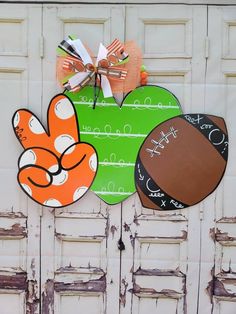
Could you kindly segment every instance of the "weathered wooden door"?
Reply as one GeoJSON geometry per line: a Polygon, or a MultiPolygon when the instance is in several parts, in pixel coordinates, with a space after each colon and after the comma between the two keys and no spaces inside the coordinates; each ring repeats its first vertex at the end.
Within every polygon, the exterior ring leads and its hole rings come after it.
{"type": "MultiPolygon", "coordinates": [[[[88,311],[92,313],[139,313],[154,312],[183,313],[188,305],[189,313],[196,313],[198,300],[195,296],[198,289],[199,267],[200,249],[200,231],[199,206],[186,211],[160,213],[142,208],[136,194],[121,205],[109,207],[91,193],[70,208],[57,210],[52,213],[45,209],[42,220],[42,291],[43,295],[42,306],[44,313],[49,313],[54,309],[56,313],[72,313],[88,311]],[[119,238],[123,241],[126,249],[120,252],[118,246],[119,238]]],[[[159,5],[151,6],[105,6],[101,8],[96,6],[52,6],[45,5],[43,9],[43,35],[45,39],[45,52],[43,64],[43,99],[44,117],[50,97],[56,92],[55,71],[55,49],[59,41],[68,34],[72,33],[80,37],[96,52],[100,41],[108,44],[113,38],[118,37],[122,40],[136,40],[144,53],[144,62],[147,66],[150,74],[150,82],[167,87],[178,96],[185,112],[204,111],[204,87],[206,63],[205,52],[205,39],[207,32],[207,6],[198,7],[159,5]]]]}
{"type": "MultiPolygon", "coordinates": [[[[196,292],[198,288],[199,265],[196,261],[200,260],[200,211],[201,205],[194,206],[189,210],[158,212],[142,208],[137,195],[125,201],[122,207],[122,232],[123,240],[126,245],[126,250],[122,252],[121,265],[121,288],[122,298],[121,313],[143,314],[148,312],[153,313],[197,313],[198,299],[196,292]]],[[[204,81],[206,60],[205,55],[205,39],[207,28],[207,8],[203,6],[195,7],[167,5],[158,5],[154,6],[144,6],[128,7],[126,13],[127,26],[126,31],[126,39],[135,39],[141,47],[143,52],[144,62],[148,67],[151,82],[166,87],[177,95],[183,107],[184,112],[200,112],[204,110],[204,81]]]]}
{"type": "Polygon", "coordinates": [[[8,5],[1,4],[0,11],[0,77],[1,113],[0,117],[1,129],[0,140],[1,144],[0,165],[0,278],[0,313],[8,314],[39,313],[40,285],[40,207],[25,196],[20,189],[16,180],[17,166],[17,159],[22,150],[17,143],[11,125],[11,118],[15,110],[23,106],[30,108],[40,116],[41,110],[42,80],[41,75],[41,60],[39,54],[39,34],[41,34],[41,26],[42,10],[40,5],[32,5],[28,6],[14,5],[14,9],[8,5]]]}
{"type": "MultiPolygon", "coordinates": [[[[71,313],[87,313],[91,314],[102,313],[119,313],[120,256],[120,252],[117,246],[121,229],[121,205],[109,207],[90,191],[81,201],[68,208],[56,210],[52,212],[45,208],[42,220],[42,309],[44,314],[48,314],[53,312],[62,314],[71,313]]],[[[43,67],[43,110],[45,117],[49,99],[56,92],[55,67],[56,56],[55,49],[60,41],[69,34],[73,34],[79,37],[88,44],[96,54],[100,41],[108,45],[113,38],[124,40],[124,28],[125,14],[123,6],[103,6],[81,5],[57,6],[45,5],[43,9],[43,34],[45,41],[45,47],[43,67]]]]}
{"type": "Polygon", "coordinates": [[[200,5],[80,5],[32,4],[12,5],[0,4],[0,85],[2,114],[0,118],[4,131],[0,136],[2,150],[0,157],[1,206],[0,211],[0,306],[2,314],[24,313],[63,314],[68,313],[111,314],[175,313],[224,314],[236,314],[235,267],[235,243],[236,239],[234,206],[235,172],[234,159],[235,155],[234,142],[235,135],[234,114],[236,63],[235,37],[236,7],[223,7],[200,5]],[[121,204],[109,207],[91,192],[72,206],[62,209],[52,210],[38,206],[21,192],[16,182],[17,162],[21,149],[16,143],[10,124],[11,117],[17,108],[27,106],[46,122],[46,110],[51,97],[61,91],[56,81],[55,69],[57,44],[68,34],[75,34],[88,44],[93,51],[97,52],[99,41],[108,44],[116,37],[123,41],[136,40],[143,52],[144,61],[150,74],[149,82],[166,87],[178,97],[185,112],[205,112],[225,117],[230,134],[230,157],[224,180],[213,194],[200,204],[189,209],[172,212],[157,212],[142,208],[137,193],[121,204]],[[121,240],[125,250],[120,250],[121,240]]]}
{"type": "Polygon", "coordinates": [[[229,135],[229,143],[230,147],[228,164],[225,175],[222,182],[215,192],[204,202],[203,207],[201,227],[201,259],[199,292],[200,290],[199,313],[232,314],[236,312],[236,231],[235,225],[236,219],[234,199],[236,184],[236,170],[235,163],[236,151],[235,147],[236,135],[236,130],[234,121],[236,113],[235,101],[236,97],[236,7],[231,6],[225,7],[210,6],[208,10],[208,24],[209,56],[207,60],[205,103],[205,111],[217,115],[222,116],[226,119],[229,135]]]}

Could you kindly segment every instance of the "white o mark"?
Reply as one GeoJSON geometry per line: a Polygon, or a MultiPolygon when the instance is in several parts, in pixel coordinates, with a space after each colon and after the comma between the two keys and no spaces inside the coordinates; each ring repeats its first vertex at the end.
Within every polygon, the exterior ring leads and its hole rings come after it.
{"type": "Polygon", "coordinates": [[[32,116],[29,121],[29,127],[32,133],[37,134],[41,134],[45,133],[45,131],[42,126],[41,124],[36,117],[32,116]]]}
{"type": "Polygon", "coordinates": [[[64,99],[59,100],[55,106],[54,110],[56,115],[59,119],[65,120],[71,118],[74,114],[74,109],[71,103],[67,98],[62,98],[64,99]]]}
{"type": "MultiPolygon", "coordinates": [[[[58,165],[52,165],[48,170],[52,175],[52,183],[50,184],[57,186],[64,184],[67,181],[68,177],[68,172],[64,170],[63,170],[59,173],[55,175],[53,175],[53,171],[55,173],[58,168],[58,165]]],[[[51,177],[47,174],[46,173],[46,177],[48,181],[49,183],[50,181],[51,177]]]]}
{"type": "Polygon", "coordinates": [[[29,149],[30,150],[26,150],[22,155],[20,159],[19,166],[19,168],[21,168],[26,165],[30,165],[35,164],[37,159],[36,155],[33,150],[29,149]]]}
{"type": "Polygon", "coordinates": [[[31,188],[27,185],[23,183],[22,182],[21,186],[28,195],[32,196],[32,192],[31,188]]]}
{"type": "MultiPolygon", "coordinates": [[[[63,134],[59,136],[55,139],[54,145],[55,149],[60,153],[62,153],[70,146],[75,143],[75,141],[73,137],[67,134],[63,134]]],[[[72,146],[71,148],[67,150],[65,154],[70,154],[75,148],[75,146],[72,146]]]]}
{"type": "Polygon", "coordinates": [[[63,205],[57,200],[52,198],[51,198],[47,200],[46,200],[43,204],[50,207],[59,207],[63,205]]]}
{"type": "Polygon", "coordinates": [[[209,139],[212,143],[212,144],[217,146],[222,144],[225,140],[225,134],[220,131],[222,130],[218,129],[213,129],[209,134],[208,139],[209,137],[209,139]],[[222,133],[222,140],[218,142],[213,142],[211,138],[211,137],[214,132],[218,132],[222,133]]]}
{"type": "Polygon", "coordinates": [[[95,172],[97,168],[97,157],[95,153],[90,157],[89,161],[89,165],[91,169],[91,170],[95,172]]]}
{"type": "Polygon", "coordinates": [[[144,104],[147,105],[151,105],[152,103],[152,101],[150,97],[146,97],[144,101],[144,104]]]}
{"type": "Polygon", "coordinates": [[[15,128],[17,127],[20,121],[20,116],[19,112],[16,112],[16,113],[13,120],[13,124],[15,128]]]}
{"type": "Polygon", "coordinates": [[[75,201],[82,197],[86,192],[88,189],[88,187],[84,186],[80,186],[82,187],[77,188],[74,193],[73,196],[73,201],[75,201]]]}
{"type": "Polygon", "coordinates": [[[160,189],[154,190],[150,189],[149,185],[149,181],[152,179],[149,178],[146,182],[146,187],[150,192],[157,193],[155,192],[160,192],[160,189]]]}

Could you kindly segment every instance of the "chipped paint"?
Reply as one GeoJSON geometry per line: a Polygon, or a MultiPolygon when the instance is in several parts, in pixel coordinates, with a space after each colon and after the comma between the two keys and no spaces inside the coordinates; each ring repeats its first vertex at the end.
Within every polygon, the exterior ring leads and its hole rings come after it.
{"type": "Polygon", "coordinates": [[[125,222],[123,225],[125,233],[126,232],[131,232],[130,225],[125,222]]]}
{"type": "Polygon", "coordinates": [[[26,294],[26,314],[33,314],[38,313],[39,301],[40,303],[38,296],[37,298],[38,288],[37,281],[35,280],[32,280],[28,281],[28,288],[26,294]]]}
{"type": "Polygon", "coordinates": [[[236,217],[224,217],[220,218],[217,222],[218,223],[236,223],[236,217]]]}
{"type": "Polygon", "coordinates": [[[83,273],[84,274],[99,274],[104,275],[104,271],[100,268],[96,267],[79,267],[81,268],[74,267],[70,265],[69,266],[59,267],[61,268],[57,269],[55,273],[58,274],[70,273],[79,274],[83,273]]]}
{"type": "Polygon", "coordinates": [[[141,225],[140,224],[138,220],[138,217],[136,212],[135,211],[134,220],[133,218],[133,223],[137,226],[141,225]]]}
{"type": "Polygon", "coordinates": [[[215,233],[215,228],[214,227],[209,229],[209,234],[212,240],[215,241],[216,240],[215,233]]]}
{"type": "MultiPolygon", "coordinates": [[[[141,241],[150,241],[155,240],[153,241],[161,240],[159,241],[167,240],[169,244],[171,240],[174,243],[178,243],[187,240],[188,234],[186,230],[181,230],[182,235],[176,236],[138,236],[138,239],[141,241]]],[[[137,235],[136,233],[135,238],[137,235]]]]}
{"type": "Polygon", "coordinates": [[[16,223],[12,225],[11,228],[0,228],[0,237],[27,237],[27,229],[23,226],[18,223],[16,223]]]}
{"type": "Polygon", "coordinates": [[[236,297],[236,292],[228,292],[233,290],[229,289],[228,289],[224,286],[226,285],[235,286],[236,288],[236,279],[223,279],[219,280],[218,278],[215,278],[214,283],[214,294],[215,296],[226,297],[236,297]]]}
{"type": "Polygon", "coordinates": [[[185,278],[185,274],[178,270],[169,270],[151,269],[147,269],[149,270],[139,268],[136,272],[132,273],[135,275],[155,276],[172,276],[181,277],[185,278]]]}
{"type": "Polygon", "coordinates": [[[54,284],[53,280],[48,279],[46,283],[45,282],[44,290],[42,294],[42,313],[45,314],[50,314],[54,313],[54,284]]]}
{"type": "Polygon", "coordinates": [[[26,216],[21,212],[0,212],[0,218],[8,218],[12,219],[19,218],[27,218],[27,216],[26,216]]]}
{"type": "Polygon", "coordinates": [[[128,284],[124,278],[123,278],[121,282],[122,286],[121,284],[120,297],[120,303],[124,308],[126,304],[126,296],[128,284]]]}
{"type": "Polygon", "coordinates": [[[178,292],[174,290],[168,289],[163,289],[159,291],[156,290],[152,288],[143,288],[134,282],[133,287],[133,289],[129,289],[129,293],[130,292],[138,296],[147,296],[167,298],[178,299],[184,296],[183,295],[183,294],[178,292]]]}
{"type": "Polygon", "coordinates": [[[105,220],[106,218],[106,222],[105,233],[106,236],[108,239],[110,227],[110,218],[108,208],[107,211],[107,217],[103,217],[105,220]]]}
{"type": "Polygon", "coordinates": [[[32,276],[34,280],[35,278],[36,270],[35,269],[36,265],[35,264],[35,258],[32,258],[30,266],[31,272],[32,270],[32,276]]]}
{"type": "Polygon", "coordinates": [[[4,272],[0,272],[0,289],[13,289],[25,291],[27,290],[27,273],[23,271],[22,272],[6,271],[4,272]]]}
{"type": "Polygon", "coordinates": [[[70,283],[60,282],[55,282],[54,284],[54,288],[56,292],[71,291],[96,292],[100,292],[105,293],[106,289],[106,276],[104,275],[97,279],[93,279],[85,282],[81,280],[74,281],[70,283]]]}
{"type": "Polygon", "coordinates": [[[223,232],[217,228],[215,232],[215,237],[216,241],[221,242],[227,242],[236,241],[236,237],[230,236],[229,235],[227,232],[223,232]]]}
{"type": "Polygon", "coordinates": [[[117,230],[117,227],[114,225],[113,224],[110,228],[110,230],[112,234],[112,239],[114,239],[114,235],[117,230]]]}

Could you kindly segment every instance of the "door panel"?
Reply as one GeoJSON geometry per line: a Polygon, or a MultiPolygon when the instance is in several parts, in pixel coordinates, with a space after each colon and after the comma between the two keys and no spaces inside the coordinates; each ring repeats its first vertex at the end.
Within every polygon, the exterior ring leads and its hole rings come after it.
{"type": "Polygon", "coordinates": [[[200,313],[210,313],[211,311],[215,314],[228,313],[234,313],[236,310],[236,291],[235,286],[236,278],[235,274],[236,268],[236,256],[235,209],[234,198],[236,182],[235,160],[236,154],[236,130],[234,120],[236,113],[235,105],[236,93],[236,55],[235,51],[236,21],[236,7],[212,7],[209,7],[209,26],[210,52],[207,64],[206,91],[206,96],[205,111],[225,118],[228,129],[230,146],[229,151],[229,157],[225,175],[220,185],[212,196],[204,203],[204,215],[202,233],[202,254],[203,258],[202,263],[200,287],[201,294],[199,306],[200,313]]]}
{"type": "Polygon", "coordinates": [[[12,314],[39,313],[39,280],[40,230],[40,207],[27,198],[17,183],[17,159],[22,151],[22,149],[15,136],[11,124],[11,119],[15,111],[23,106],[40,113],[40,102],[42,90],[41,77],[41,61],[39,53],[39,40],[41,32],[41,5],[14,5],[14,11],[11,5],[0,4],[0,11],[0,88],[2,113],[0,117],[1,129],[0,143],[1,147],[0,164],[0,197],[1,201],[0,218],[0,311],[5,314],[12,314]]]}
{"type": "Polygon", "coordinates": [[[160,84],[169,89],[179,98],[185,112],[190,112],[197,109],[202,110],[204,102],[204,94],[205,48],[205,39],[207,28],[207,10],[205,6],[197,6],[153,5],[151,6],[128,6],[126,13],[126,40],[135,40],[140,47],[143,53],[143,61],[148,70],[150,83],[160,84]]]}

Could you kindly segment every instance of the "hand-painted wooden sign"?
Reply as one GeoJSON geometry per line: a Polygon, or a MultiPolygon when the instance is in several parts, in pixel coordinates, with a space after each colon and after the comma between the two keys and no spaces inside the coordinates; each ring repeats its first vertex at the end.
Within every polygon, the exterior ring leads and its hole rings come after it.
{"type": "Polygon", "coordinates": [[[38,119],[33,113],[26,109],[18,110],[13,117],[12,122],[15,133],[21,144],[25,150],[21,155],[18,162],[19,169],[18,176],[18,180],[21,187],[26,194],[34,200],[42,205],[50,207],[62,207],[73,203],[83,196],[92,183],[96,173],[97,167],[97,156],[95,150],[92,145],[80,141],[79,134],[79,129],[74,107],[70,100],[65,95],[61,94],[54,97],[51,101],[48,110],[48,131],[44,128],[38,119]]]}
{"type": "Polygon", "coordinates": [[[96,103],[95,109],[93,109],[94,99],[94,87],[86,86],[78,93],[66,93],[74,103],[77,113],[80,126],[80,135],[82,141],[92,144],[95,148],[98,155],[99,165],[96,177],[90,189],[108,204],[115,204],[122,201],[135,192],[134,173],[135,162],[139,148],[149,132],[157,125],[170,118],[182,114],[178,100],[172,93],[165,89],[157,86],[150,86],[138,87],[127,95],[120,108],[112,97],[104,99],[101,91],[96,103]]]}
{"type": "Polygon", "coordinates": [[[153,209],[172,210],[181,209],[196,204],[213,192],[220,182],[223,176],[226,166],[228,155],[228,138],[226,126],[223,118],[210,115],[200,114],[187,114],[175,117],[158,125],[148,136],[144,142],[139,152],[135,168],[135,176],[136,186],[143,206],[153,209]]]}

